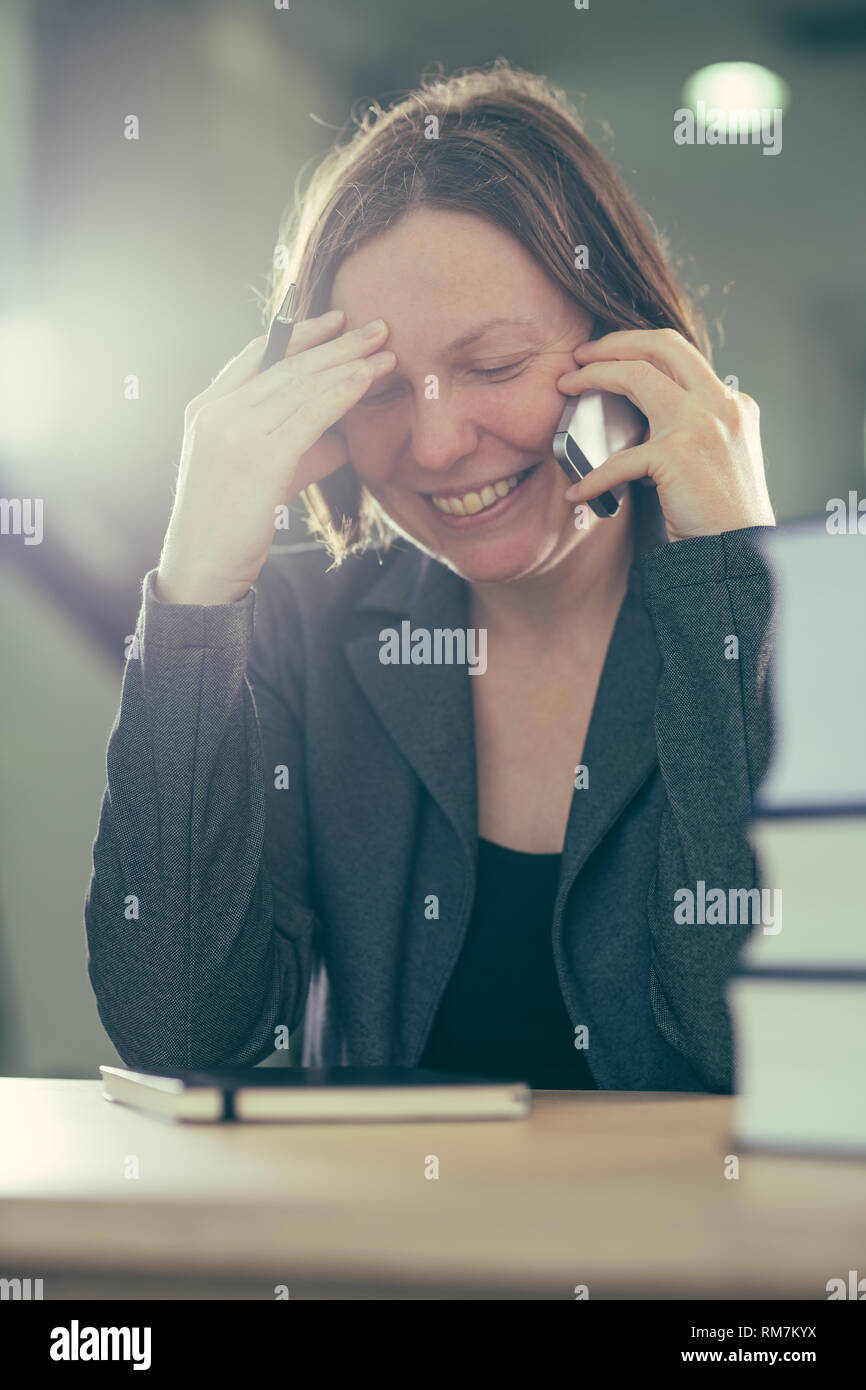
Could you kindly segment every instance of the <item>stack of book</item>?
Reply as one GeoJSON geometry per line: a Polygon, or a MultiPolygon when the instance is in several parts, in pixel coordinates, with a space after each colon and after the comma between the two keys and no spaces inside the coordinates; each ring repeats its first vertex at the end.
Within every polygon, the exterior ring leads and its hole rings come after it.
{"type": "Polygon", "coordinates": [[[823,519],[768,532],[761,543],[775,582],[776,638],[772,674],[775,755],[757,795],[750,833],[763,888],[781,909],[755,926],[728,994],[735,1040],[737,1102],[734,1139],[741,1147],[795,1153],[855,1155],[866,1151],[866,535],[829,534],[823,519]]]}

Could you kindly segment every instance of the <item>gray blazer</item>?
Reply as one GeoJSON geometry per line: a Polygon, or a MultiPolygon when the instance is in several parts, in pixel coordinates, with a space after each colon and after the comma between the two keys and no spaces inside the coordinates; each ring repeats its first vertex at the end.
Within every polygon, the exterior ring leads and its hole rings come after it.
{"type": "MultiPolygon", "coordinates": [[[[209,608],[163,604],[153,596],[153,571],[145,578],[136,652],[126,664],[120,707],[108,744],[107,776],[85,912],[89,973],[104,1026],[127,1065],[144,1069],[258,1064],[275,1050],[282,1028],[303,1030],[305,1064],[417,1064],[464,937],[475,892],[477,813],[471,678],[465,665],[382,665],[379,632],[408,618],[417,629],[467,627],[467,587],[454,573],[400,541],[386,553],[354,557],[329,574],[324,553],[307,548],[270,558],[253,590],[237,604],[209,608]],[[439,918],[424,909],[433,894],[439,918]]],[[[733,1052],[724,988],[752,926],[679,925],[673,916],[677,889],[757,887],[756,866],[744,834],[753,794],[769,758],[771,733],[767,683],[772,588],[751,529],[667,544],[655,491],[632,484],[638,518],[635,558],[605,662],[584,752],[590,785],[573,793],[552,925],[556,969],[571,1023],[588,1028],[587,1062],[600,1089],[731,1090],[733,1052]]]]}

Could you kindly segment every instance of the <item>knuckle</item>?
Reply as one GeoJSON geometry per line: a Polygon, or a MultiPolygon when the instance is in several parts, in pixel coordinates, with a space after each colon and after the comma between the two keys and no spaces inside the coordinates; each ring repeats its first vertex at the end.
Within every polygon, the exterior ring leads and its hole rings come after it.
{"type": "Polygon", "coordinates": [[[219,402],[211,399],[203,398],[200,403],[195,413],[196,424],[201,428],[210,428],[216,424],[220,418],[222,413],[219,407],[219,402]]]}
{"type": "Polygon", "coordinates": [[[648,362],[642,359],[638,359],[632,363],[632,371],[635,378],[639,382],[648,382],[655,375],[656,369],[648,362]]]}
{"type": "Polygon", "coordinates": [[[742,408],[736,398],[725,398],[719,407],[715,415],[711,416],[716,425],[731,433],[735,432],[739,428],[742,414],[742,408]]]}
{"type": "Polygon", "coordinates": [[[245,436],[242,422],[239,418],[237,410],[226,406],[225,401],[209,401],[202,408],[195,420],[196,436],[231,451],[240,445],[245,436]]]}
{"type": "Polygon", "coordinates": [[[699,433],[702,440],[708,443],[714,444],[720,442],[727,443],[732,435],[738,430],[740,422],[740,413],[734,402],[726,402],[715,412],[702,412],[699,427],[699,433]]]}

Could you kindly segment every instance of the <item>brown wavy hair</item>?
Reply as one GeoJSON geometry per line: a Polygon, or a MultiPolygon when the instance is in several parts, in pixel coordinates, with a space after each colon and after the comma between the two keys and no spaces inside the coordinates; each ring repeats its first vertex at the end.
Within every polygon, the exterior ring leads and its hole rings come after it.
{"type": "MultiPolygon", "coordinates": [[[[367,102],[313,173],[280,225],[279,242],[287,248],[286,266],[273,274],[266,312],[273,315],[292,279],[298,283],[293,307],[297,318],[312,317],[328,309],[333,280],[343,259],[422,204],[482,215],[512,234],[571,299],[595,319],[594,336],[624,328],[674,328],[710,358],[709,342],[703,319],[669,267],[665,242],[651,222],[645,221],[614,168],[586,136],[567,96],[543,78],[499,60],[489,67],[464,70],[451,77],[427,76],[416,90],[386,108],[367,102]],[[576,273],[573,255],[578,244],[588,246],[588,267],[576,273]]],[[[350,463],[304,492],[311,530],[320,537],[336,561],[373,543],[388,544],[389,526],[350,463]]]]}

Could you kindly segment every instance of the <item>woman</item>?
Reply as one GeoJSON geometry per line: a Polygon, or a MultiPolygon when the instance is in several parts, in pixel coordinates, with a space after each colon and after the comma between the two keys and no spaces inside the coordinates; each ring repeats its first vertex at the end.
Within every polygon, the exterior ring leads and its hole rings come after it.
{"type": "Polygon", "coordinates": [[[145,578],[138,660],[130,661],[108,754],[108,778],[86,911],[90,974],[105,1027],[128,1065],[151,1069],[259,1063],[304,1021],[305,1063],[430,1065],[570,1087],[731,1090],[733,1057],[723,989],[750,925],[685,925],[677,911],[684,890],[752,888],[756,869],[743,832],[770,745],[765,673],[770,602],[767,573],[753,544],[757,528],[773,525],[753,400],[724,388],[708,365],[699,321],[616,176],[543,80],[500,65],[426,86],[387,112],[372,108],[349,145],[335,148],[315,177],[288,240],[298,322],[285,360],[259,374],[265,339],[257,338],[188,407],[177,494],[159,566],[145,578]],[[643,440],[571,489],[551,451],[564,400],[590,388],[626,395],[649,421],[643,440]],[[302,492],[336,568],[317,545],[269,557],[276,518],[302,492]],[[605,489],[628,483],[618,516],[600,519],[586,504],[605,489]]]}

